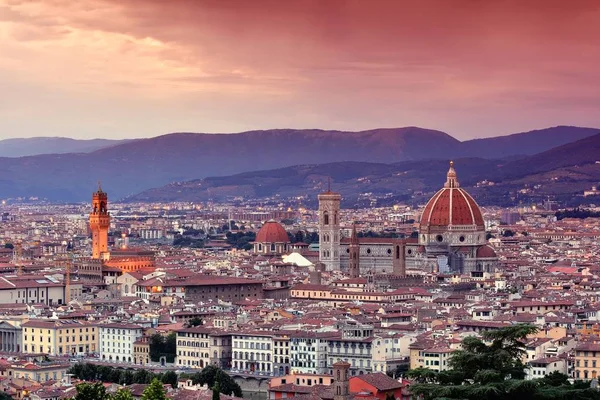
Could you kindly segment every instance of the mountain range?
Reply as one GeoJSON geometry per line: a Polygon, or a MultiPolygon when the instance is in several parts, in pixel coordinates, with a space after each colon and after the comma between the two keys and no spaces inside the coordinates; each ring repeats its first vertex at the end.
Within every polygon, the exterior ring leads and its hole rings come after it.
{"type": "MultiPolygon", "coordinates": [[[[415,186],[420,178],[425,189],[428,185],[426,176],[439,180],[437,165],[444,171],[450,158],[472,159],[474,179],[486,171],[494,172],[499,166],[514,165],[516,171],[523,168],[515,165],[530,156],[600,133],[600,129],[561,126],[501,137],[461,142],[443,132],[414,127],[381,129],[358,132],[283,129],[226,134],[175,133],[152,138],[116,143],[104,143],[102,148],[85,153],[81,151],[62,154],[43,154],[21,157],[0,157],[0,198],[10,198],[35,196],[53,201],[87,201],[98,180],[102,180],[104,188],[114,200],[126,197],[133,199],[149,198],[141,192],[175,182],[182,182],[210,177],[223,177],[233,195],[242,187],[236,180],[241,176],[244,181],[259,179],[276,181],[276,174],[282,174],[288,185],[273,184],[272,189],[289,187],[294,182],[286,171],[305,171],[294,173],[309,176],[317,165],[339,165],[343,172],[352,170],[357,174],[367,175],[363,168],[397,168],[387,180],[393,181],[396,173],[415,174],[415,186]],[[252,173],[246,171],[277,170],[282,172],[271,171],[252,173]],[[357,162],[362,164],[342,164],[346,162],[357,162]]],[[[263,181],[256,193],[268,194],[263,181]]],[[[171,185],[164,190],[173,190],[171,185]]]]}
{"type": "MultiPolygon", "coordinates": [[[[448,167],[448,160],[420,160],[394,163],[339,162],[333,163],[294,166],[272,170],[250,172],[222,177],[213,177],[183,182],[175,182],[161,187],[148,190],[126,199],[131,202],[216,201],[230,201],[240,197],[253,199],[262,198],[277,203],[283,198],[298,198],[302,204],[314,206],[318,194],[326,190],[330,182],[342,195],[346,206],[367,206],[375,197],[380,204],[390,205],[399,202],[419,203],[425,201],[443,185],[448,167]]],[[[540,202],[550,196],[568,204],[578,205],[583,191],[600,182],[600,133],[541,153],[516,159],[458,158],[455,163],[460,183],[472,193],[481,204],[511,206],[520,200],[540,202]]]]}
{"type": "Polygon", "coordinates": [[[87,153],[103,148],[126,142],[129,140],[120,140],[98,139],[82,140],[60,137],[35,137],[31,138],[17,138],[0,140],[0,157],[19,157],[43,154],[87,153]]]}

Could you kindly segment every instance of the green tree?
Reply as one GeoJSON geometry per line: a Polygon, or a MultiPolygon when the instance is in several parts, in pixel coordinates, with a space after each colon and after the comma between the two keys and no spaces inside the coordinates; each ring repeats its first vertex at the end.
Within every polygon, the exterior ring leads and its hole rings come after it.
{"type": "Polygon", "coordinates": [[[220,400],[220,387],[218,379],[212,390],[212,400],[220,400]]]}
{"type": "Polygon", "coordinates": [[[481,339],[471,336],[462,340],[462,349],[454,352],[448,363],[449,371],[436,372],[422,368],[409,371],[408,375],[417,382],[410,388],[412,394],[425,400],[444,399],[478,400],[482,399],[499,400],[519,400],[523,399],[548,400],[587,400],[600,399],[600,392],[587,388],[582,388],[566,383],[564,377],[554,375],[547,379],[525,380],[525,367],[521,360],[525,352],[524,345],[526,337],[538,331],[533,325],[518,324],[492,331],[484,332],[481,339]]]}
{"type": "Polygon", "coordinates": [[[214,387],[217,380],[219,381],[219,387],[220,393],[227,395],[233,395],[236,397],[242,397],[242,391],[240,386],[228,375],[219,368],[213,365],[209,365],[202,369],[202,371],[197,373],[192,376],[192,380],[193,384],[198,384],[202,385],[206,384],[210,387],[214,387]]]}
{"type": "Polygon", "coordinates": [[[203,325],[203,319],[199,317],[194,317],[189,320],[187,324],[188,327],[193,327],[203,325]]]}
{"type": "Polygon", "coordinates": [[[76,394],[73,400],[109,400],[110,397],[106,391],[106,389],[101,382],[98,382],[93,384],[87,383],[82,383],[76,386],[76,394]]]}
{"type": "Polygon", "coordinates": [[[170,384],[173,388],[177,388],[178,381],[178,377],[176,373],[173,371],[167,371],[162,375],[161,380],[163,384],[170,384]]]}
{"type": "Polygon", "coordinates": [[[125,370],[121,375],[120,379],[119,384],[124,385],[131,385],[133,382],[134,384],[134,373],[130,370],[125,370]]]}
{"type": "Polygon", "coordinates": [[[119,389],[115,394],[111,396],[111,400],[134,400],[134,398],[132,394],[127,388],[122,388],[124,389],[119,389]]]}
{"type": "Polygon", "coordinates": [[[4,391],[0,391],[0,400],[13,400],[12,396],[11,396],[5,392],[4,391]]]}
{"type": "Polygon", "coordinates": [[[560,371],[554,371],[551,373],[546,375],[540,380],[540,384],[550,386],[558,387],[564,385],[570,384],[568,380],[568,376],[559,372],[560,371]]]}
{"type": "Polygon", "coordinates": [[[162,356],[166,356],[166,361],[170,363],[174,361],[176,354],[176,332],[171,332],[167,337],[157,333],[151,336],[150,341],[150,359],[155,362],[158,362],[162,356]]]}
{"type": "Polygon", "coordinates": [[[144,391],[141,398],[143,400],[167,400],[166,393],[163,386],[162,382],[155,377],[150,384],[144,391]]]}
{"type": "Polygon", "coordinates": [[[146,384],[150,383],[153,379],[154,378],[154,374],[146,370],[142,369],[135,371],[133,378],[133,383],[146,384]]]}
{"type": "Polygon", "coordinates": [[[14,245],[11,243],[5,243],[4,248],[9,249],[14,249],[14,245]]]}

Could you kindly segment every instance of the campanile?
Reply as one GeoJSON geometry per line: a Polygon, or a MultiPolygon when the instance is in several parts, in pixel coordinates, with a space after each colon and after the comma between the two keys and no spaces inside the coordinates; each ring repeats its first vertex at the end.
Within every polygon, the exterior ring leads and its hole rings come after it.
{"type": "Polygon", "coordinates": [[[89,219],[90,229],[92,233],[92,258],[96,259],[100,259],[103,253],[108,251],[108,231],[110,224],[110,215],[107,209],[108,200],[107,193],[102,191],[101,185],[99,183],[97,191],[92,194],[92,211],[90,214],[89,219]]]}
{"type": "Polygon", "coordinates": [[[340,210],[341,194],[333,192],[330,189],[326,192],[318,195],[319,207],[319,246],[320,250],[319,261],[326,265],[326,271],[336,270],[340,270],[340,256],[339,252],[340,244],[340,210]]]}

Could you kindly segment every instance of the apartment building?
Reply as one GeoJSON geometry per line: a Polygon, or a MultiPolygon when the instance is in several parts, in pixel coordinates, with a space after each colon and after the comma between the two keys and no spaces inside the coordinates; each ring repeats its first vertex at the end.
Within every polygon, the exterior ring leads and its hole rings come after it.
{"type": "Polygon", "coordinates": [[[251,332],[241,333],[237,332],[232,335],[232,370],[235,372],[272,376],[273,372],[273,335],[269,333],[256,331],[258,332],[251,332]]]}
{"type": "Polygon", "coordinates": [[[327,363],[327,358],[329,339],[338,337],[338,332],[332,332],[320,333],[316,332],[297,332],[290,336],[290,366],[292,373],[313,374],[324,374],[328,372],[327,363]]]}
{"type": "Polygon", "coordinates": [[[65,355],[83,355],[97,352],[99,347],[98,324],[85,321],[72,320],[30,320],[22,324],[22,333],[23,353],[36,354],[42,353],[54,356],[65,355]]]}
{"type": "Polygon", "coordinates": [[[98,326],[100,341],[100,356],[102,360],[117,362],[123,362],[132,363],[134,358],[134,343],[143,336],[143,328],[139,325],[127,323],[109,323],[98,326]]]}
{"type": "Polygon", "coordinates": [[[177,348],[176,365],[200,369],[210,364],[210,331],[204,327],[200,326],[182,329],[176,331],[177,339],[177,348]]]}

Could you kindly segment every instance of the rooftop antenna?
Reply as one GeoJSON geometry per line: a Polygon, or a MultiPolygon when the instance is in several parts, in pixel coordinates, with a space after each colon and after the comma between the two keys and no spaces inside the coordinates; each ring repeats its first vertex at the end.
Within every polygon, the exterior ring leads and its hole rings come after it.
{"type": "Polygon", "coordinates": [[[98,180],[98,192],[102,192],[101,181],[102,180],[98,180]]]}
{"type": "Polygon", "coordinates": [[[331,177],[328,177],[328,192],[331,192],[331,177]]]}

